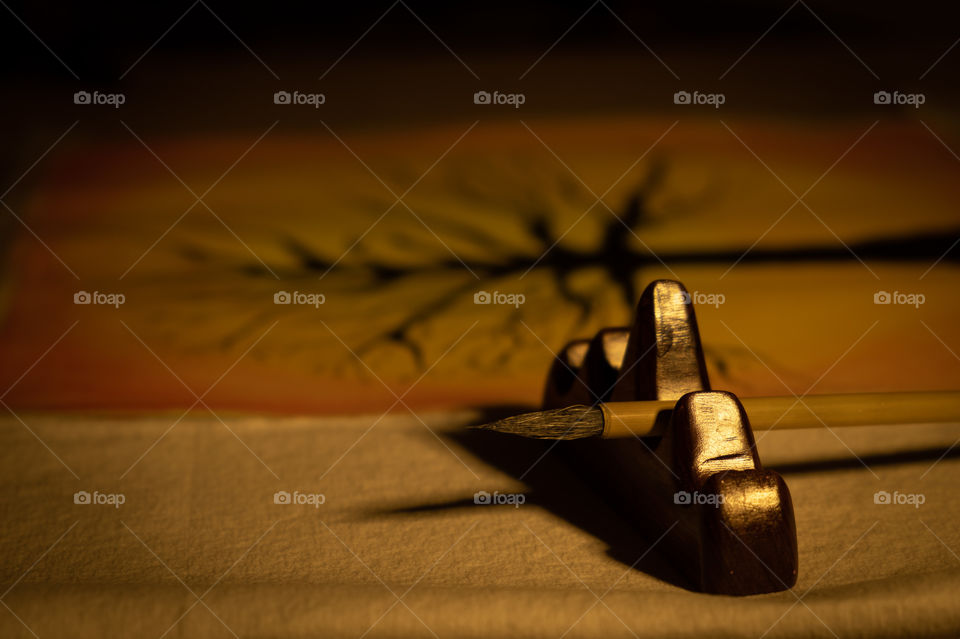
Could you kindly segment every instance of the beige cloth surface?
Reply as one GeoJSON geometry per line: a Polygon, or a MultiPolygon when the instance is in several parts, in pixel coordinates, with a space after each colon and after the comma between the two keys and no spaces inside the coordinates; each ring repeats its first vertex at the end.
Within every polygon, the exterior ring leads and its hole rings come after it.
{"type": "Polygon", "coordinates": [[[463,426],[479,417],[471,412],[421,415],[426,424],[406,414],[341,418],[283,418],[221,415],[223,422],[200,410],[173,425],[178,416],[88,417],[30,414],[2,419],[2,603],[0,636],[263,637],[631,637],[825,637],[960,636],[960,504],[955,489],[959,465],[952,453],[936,461],[960,436],[960,427],[862,428],[828,431],[801,431],[760,434],[761,459],[786,477],[795,504],[800,556],[799,584],[791,591],[737,599],[687,591],[648,543],[630,543],[631,532],[553,453],[540,460],[541,444],[489,433],[463,434],[463,426]],[[526,495],[520,507],[473,504],[477,490],[526,495]],[[924,495],[922,506],[874,504],[876,490],[924,495]],[[323,505],[274,504],[275,491],[325,495],[323,505]],[[124,495],[123,505],[74,504],[75,491],[124,495]]]}

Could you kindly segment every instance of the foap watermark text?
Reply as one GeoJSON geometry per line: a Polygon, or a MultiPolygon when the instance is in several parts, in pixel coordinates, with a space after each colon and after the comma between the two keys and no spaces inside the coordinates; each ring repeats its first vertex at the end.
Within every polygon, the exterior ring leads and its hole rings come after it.
{"type": "Polygon", "coordinates": [[[674,494],[674,503],[680,505],[707,505],[715,507],[721,506],[724,502],[724,496],[719,494],[703,493],[696,491],[691,492],[685,491],[679,491],[674,494]]]}
{"type": "Polygon", "coordinates": [[[525,295],[517,293],[503,293],[496,290],[492,293],[485,291],[479,291],[474,294],[474,304],[481,305],[511,305],[516,308],[525,303],[525,295]]]}
{"type": "Polygon", "coordinates": [[[111,505],[118,509],[122,505],[126,502],[126,498],[124,494],[120,493],[103,493],[96,491],[90,492],[81,490],[74,493],[73,498],[74,504],[81,505],[111,505]]]}
{"type": "Polygon", "coordinates": [[[721,293],[705,293],[698,291],[690,293],[683,291],[681,294],[685,304],[707,305],[711,305],[717,308],[721,305],[725,303],[725,296],[721,293]]]}
{"type": "Polygon", "coordinates": [[[325,303],[325,295],[320,293],[306,293],[297,291],[291,292],[283,291],[279,291],[274,294],[274,303],[280,305],[307,305],[316,308],[325,303]]]}
{"type": "Polygon", "coordinates": [[[321,105],[325,104],[326,99],[324,93],[305,93],[298,91],[289,92],[281,90],[274,93],[273,100],[276,105],[307,105],[317,109],[321,105]]]}
{"type": "Polygon", "coordinates": [[[82,290],[75,293],[73,297],[74,304],[81,305],[110,305],[116,308],[125,303],[125,295],[121,293],[108,293],[97,291],[91,293],[82,290]]]}
{"type": "Polygon", "coordinates": [[[478,491],[474,496],[474,503],[478,505],[512,505],[516,508],[524,504],[526,500],[526,496],[521,493],[501,493],[495,490],[492,494],[486,491],[478,491]]]}
{"type": "Polygon", "coordinates": [[[526,101],[525,94],[521,93],[502,93],[498,91],[489,92],[481,90],[474,93],[473,99],[475,104],[480,105],[508,105],[518,109],[526,101]]]}
{"type": "Polygon", "coordinates": [[[918,108],[925,103],[926,99],[924,93],[905,93],[898,91],[889,92],[887,91],[876,91],[873,98],[874,104],[881,105],[893,105],[910,106],[918,108]]]}
{"type": "Polygon", "coordinates": [[[925,295],[918,293],[907,293],[896,291],[892,293],[885,291],[879,291],[874,294],[873,299],[875,305],[908,305],[916,308],[925,303],[925,295]]]}
{"type": "Polygon", "coordinates": [[[105,93],[98,91],[89,92],[84,90],[73,93],[73,103],[79,105],[103,105],[118,108],[127,101],[124,93],[105,93]]]}
{"type": "Polygon", "coordinates": [[[912,505],[917,509],[925,503],[925,495],[920,493],[913,494],[896,491],[892,493],[881,490],[874,493],[874,504],[881,505],[912,505]]]}
{"type": "Polygon", "coordinates": [[[724,93],[705,93],[697,91],[690,92],[682,90],[675,92],[673,98],[674,104],[681,105],[706,105],[718,108],[725,103],[726,99],[724,93]]]}
{"type": "Polygon", "coordinates": [[[308,505],[316,508],[325,503],[326,499],[324,494],[316,493],[305,493],[297,490],[290,492],[281,490],[273,494],[273,503],[279,505],[308,505]]]}

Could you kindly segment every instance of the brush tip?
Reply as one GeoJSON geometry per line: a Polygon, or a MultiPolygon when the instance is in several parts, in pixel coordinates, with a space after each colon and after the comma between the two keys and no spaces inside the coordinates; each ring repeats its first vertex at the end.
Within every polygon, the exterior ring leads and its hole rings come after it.
{"type": "Polygon", "coordinates": [[[602,411],[597,408],[579,405],[563,408],[522,414],[505,418],[488,423],[475,426],[471,428],[514,434],[530,438],[556,440],[568,440],[599,436],[603,431],[602,411]]]}

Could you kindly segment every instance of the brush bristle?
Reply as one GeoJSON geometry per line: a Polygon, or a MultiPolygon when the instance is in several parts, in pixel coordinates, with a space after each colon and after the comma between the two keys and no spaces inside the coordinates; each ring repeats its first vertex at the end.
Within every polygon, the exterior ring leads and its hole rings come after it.
{"type": "Polygon", "coordinates": [[[476,428],[514,434],[530,438],[557,440],[568,440],[599,436],[603,431],[603,418],[601,409],[580,405],[576,405],[564,408],[523,414],[506,418],[476,427],[476,428]]]}

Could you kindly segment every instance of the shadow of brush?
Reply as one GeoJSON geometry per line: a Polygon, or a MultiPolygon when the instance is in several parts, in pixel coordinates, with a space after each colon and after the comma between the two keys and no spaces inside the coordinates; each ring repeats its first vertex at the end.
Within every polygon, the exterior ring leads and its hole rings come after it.
{"type": "MultiPolygon", "coordinates": [[[[524,485],[525,504],[538,506],[607,544],[607,555],[631,569],[645,573],[672,585],[688,589],[692,586],[673,565],[655,549],[650,550],[653,539],[647,539],[607,503],[601,491],[597,490],[578,472],[576,459],[565,443],[531,439],[491,431],[466,429],[458,431],[438,433],[444,438],[524,485]]],[[[871,466],[890,465],[960,456],[960,450],[937,446],[915,450],[869,456],[863,459],[871,466]]],[[[861,467],[861,461],[853,457],[803,461],[771,465],[770,468],[786,474],[825,472],[861,467]]],[[[398,516],[420,514],[437,514],[456,509],[480,507],[472,495],[463,498],[419,504],[379,511],[375,515],[398,516]]],[[[532,410],[530,406],[496,406],[479,409],[479,417],[472,425],[478,425],[532,410]]]]}
{"type": "Polygon", "coordinates": [[[874,454],[771,464],[767,468],[774,470],[784,475],[813,473],[856,469],[889,465],[895,465],[922,462],[930,462],[960,457],[960,447],[943,446],[930,446],[918,449],[874,454]]]}
{"type": "MultiPolygon", "coordinates": [[[[649,552],[652,541],[644,538],[609,506],[600,495],[590,490],[570,465],[561,445],[551,442],[480,430],[465,430],[441,435],[500,471],[525,485],[526,504],[538,506],[604,542],[609,556],[628,567],[650,575],[675,586],[689,588],[688,584],[676,569],[654,550],[649,552]]],[[[459,499],[415,505],[378,512],[378,515],[403,515],[446,512],[452,509],[479,507],[471,496],[459,499]]],[[[480,409],[477,425],[520,412],[529,411],[529,407],[499,406],[480,409]]]]}

